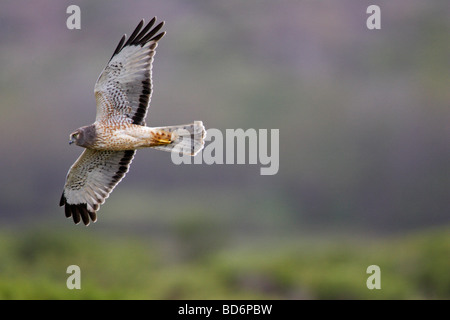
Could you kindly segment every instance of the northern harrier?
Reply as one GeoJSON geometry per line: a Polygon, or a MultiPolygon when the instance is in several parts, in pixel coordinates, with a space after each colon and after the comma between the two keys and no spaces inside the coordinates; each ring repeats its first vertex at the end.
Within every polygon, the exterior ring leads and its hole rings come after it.
{"type": "Polygon", "coordinates": [[[59,206],[65,206],[65,214],[67,218],[72,217],[76,225],[82,220],[85,225],[97,220],[96,213],[114,188],[123,178],[127,172],[137,149],[150,147],[161,150],[184,153],[194,155],[203,149],[205,130],[201,121],[185,125],[165,127],[146,127],[145,120],[152,92],[152,81],[151,73],[153,57],[159,40],[164,36],[165,32],[158,33],[164,24],[160,23],[152,28],[157,18],[153,18],[143,29],[144,19],[140,22],[126,42],[126,34],[121,39],[110,60],[96,82],[94,89],[97,107],[96,119],[92,125],[82,127],[71,133],[69,143],[86,148],[69,170],[59,206]]]}

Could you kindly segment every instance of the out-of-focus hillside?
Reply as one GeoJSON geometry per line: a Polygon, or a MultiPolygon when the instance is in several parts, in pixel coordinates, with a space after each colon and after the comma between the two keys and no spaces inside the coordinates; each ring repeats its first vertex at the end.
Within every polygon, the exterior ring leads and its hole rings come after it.
{"type": "Polygon", "coordinates": [[[317,242],[317,238],[301,238],[271,242],[246,243],[199,254],[203,248],[197,245],[193,254],[181,256],[176,251],[185,252],[183,235],[175,244],[144,237],[117,235],[113,237],[104,233],[65,229],[57,232],[46,229],[35,230],[27,229],[20,237],[4,231],[0,237],[0,299],[448,299],[450,295],[449,259],[450,249],[449,229],[440,229],[407,236],[401,239],[394,237],[379,240],[357,237],[334,237],[317,242]],[[71,273],[66,273],[67,267],[74,264],[81,268],[80,290],[68,290],[65,284],[71,273]],[[370,275],[365,270],[372,265],[378,265],[381,271],[381,289],[369,290],[365,284],[370,275]]]}

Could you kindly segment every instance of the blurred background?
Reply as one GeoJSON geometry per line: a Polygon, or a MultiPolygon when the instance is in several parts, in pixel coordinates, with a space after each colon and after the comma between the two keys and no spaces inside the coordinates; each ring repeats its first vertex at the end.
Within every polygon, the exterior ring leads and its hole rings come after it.
{"type": "Polygon", "coordinates": [[[0,182],[0,299],[450,299],[450,103],[450,4],[447,0],[349,1],[237,1],[164,0],[148,1],[34,1],[14,0],[0,3],[0,144],[2,176],[0,182]],[[260,165],[173,165],[169,153],[153,150],[139,150],[127,175],[98,213],[98,222],[87,227],[72,224],[58,205],[67,171],[82,150],[68,144],[69,134],[78,127],[92,123],[95,118],[94,84],[124,32],[130,35],[142,17],[149,20],[154,16],[166,21],[167,34],[158,47],[153,68],[154,92],[147,121],[150,126],[175,125],[202,119],[208,129],[280,129],[280,169],[275,176],[260,176],[260,165]],[[66,289],[66,268],[73,263],[81,267],[81,290],[66,289]],[[366,8],[373,3],[381,7],[381,30],[368,30],[366,8]],[[81,8],[81,31],[66,28],[67,6],[74,4],[81,8]],[[368,290],[366,267],[377,264],[381,270],[381,290],[368,290]]]}

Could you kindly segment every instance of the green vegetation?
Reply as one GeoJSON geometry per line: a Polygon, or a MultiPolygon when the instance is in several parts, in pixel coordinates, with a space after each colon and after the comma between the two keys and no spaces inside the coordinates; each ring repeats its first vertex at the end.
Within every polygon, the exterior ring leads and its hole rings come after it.
{"type": "MultiPolygon", "coordinates": [[[[174,254],[174,245],[162,242],[157,243],[145,237],[132,239],[126,236],[112,236],[83,231],[72,233],[48,231],[33,231],[21,233],[20,239],[13,233],[4,233],[0,240],[0,299],[7,299],[446,299],[450,298],[450,232],[446,229],[389,239],[375,239],[356,242],[345,238],[323,239],[319,242],[308,239],[298,239],[280,243],[261,241],[252,246],[237,248],[232,245],[219,251],[206,251],[203,255],[193,254],[182,256],[174,254]],[[81,267],[81,290],[70,290],[66,288],[66,268],[73,263],[81,267]],[[381,290],[369,290],[366,286],[366,268],[374,263],[381,268],[381,290]]],[[[183,241],[189,241],[184,234],[183,241]]]]}

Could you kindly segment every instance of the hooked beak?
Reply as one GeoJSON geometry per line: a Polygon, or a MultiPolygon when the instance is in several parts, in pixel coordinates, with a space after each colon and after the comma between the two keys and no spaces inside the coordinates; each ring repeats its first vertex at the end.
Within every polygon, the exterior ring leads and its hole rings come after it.
{"type": "Polygon", "coordinates": [[[74,143],[74,139],[73,136],[71,136],[69,141],[69,145],[72,145],[74,143]]]}

